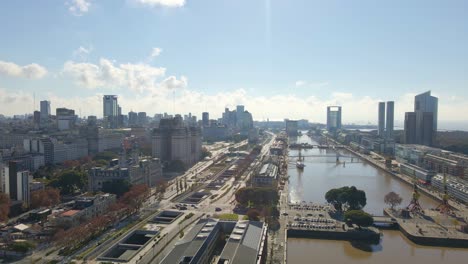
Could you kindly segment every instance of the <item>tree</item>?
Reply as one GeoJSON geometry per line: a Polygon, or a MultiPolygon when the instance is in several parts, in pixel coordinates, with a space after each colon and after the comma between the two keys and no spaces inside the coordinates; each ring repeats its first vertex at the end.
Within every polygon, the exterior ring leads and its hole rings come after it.
{"type": "Polygon", "coordinates": [[[10,209],[10,200],[9,196],[5,193],[0,192],[0,221],[4,221],[8,220],[8,217],[10,209]]]}
{"type": "Polygon", "coordinates": [[[256,206],[269,206],[278,204],[279,197],[276,189],[268,187],[245,187],[238,190],[235,194],[236,201],[241,205],[246,206],[252,203],[256,206]]]}
{"type": "Polygon", "coordinates": [[[156,193],[164,194],[168,186],[168,185],[167,181],[160,179],[158,181],[157,179],[156,186],[156,193]]]}
{"type": "Polygon", "coordinates": [[[359,210],[363,208],[366,204],[366,196],[364,191],[358,189],[354,186],[350,187],[347,186],[336,189],[332,189],[328,191],[325,195],[325,199],[334,206],[336,210],[341,211],[343,210],[343,206],[347,206],[351,210],[359,210]]]}
{"type": "Polygon", "coordinates": [[[256,209],[249,209],[246,214],[246,215],[248,218],[248,220],[254,221],[258,221],[260,220],[259,216],[260,218],[260,212],[256,209]]]}
{"type": "Polygon", "coordinates": [[[396,193],[392,191],[393,192],[389,192],[386,196],[385,194],[384,201],[385,203],[390,205],[392,210],[394,210],[394,207],[401,204],[403,199],[396,193]]]}
{"type": "Polygon", "coordinates": [[[186,167],[183,161],[179,160],[173,160],[175,161],[171,161],[164,169],[168,172],[184,172],[186,169],[186,167]]]}
{"type": "Polygon", "coordinates": [[[108,193],[116,194],[118,198],[122,196],[122,195],[130,190],[131,186],[131,185],[127,180],[121,179],[114,179],[116,180],[107,181],[103,183],[102,187],[102,191],[108,193]]]}
{"type": "Polygon", "coordinates": [[[135,185],[131,187],[129,191],[124,194],[121,199],[121,201],[127,206],[137,212],[145,200],[148,196],[149,192],[149,187],[145,184],[138,184],[140,185],[135,185]]]}
{"type": "Polygon", "coordinates": [[[118,155],[112,152],[106,151],[105,152],[101,152],[96,154],[93,159],[94,160],[96,161],[99,160],[111,161],[113,159],[118,158],[118,155]]]}
{"type": "Polygon", "coordinates": [[[211,157],[212,155],[212,153],[205,147],[203,147],[202,150],[201,155],[201,159],[203,159],[207,157],[211,157]]]}
{"type": "Polygon", "coordinates": [[[345,220],[350,223],[358,225],[359,227],[363,227],[370,226],[373,224],[373,217],[369,214],[361,210],[350,210],[346,212],[345,213],[345,220]]]}
{"type": "Polygon", "coordinates": [[[60,192],[58,189],[52,188],[47,188],[45,189],[32,192],[31,193],[31,206],[30,204],[31,209],[33,209],[41,207],[48,207],[53,206],[59,203],[60,201],[60,192]]]}
{"type": "Polygon", "coordinates": [[[77,170],[67,170],[59,174],[59,176],[51,181],[50,185],[55,188],[59,189],[62,195],[68,195],[73,194],[77,191],[81,191],[85,186],[87,181],[87,177],[85,173],[77,170]]]}

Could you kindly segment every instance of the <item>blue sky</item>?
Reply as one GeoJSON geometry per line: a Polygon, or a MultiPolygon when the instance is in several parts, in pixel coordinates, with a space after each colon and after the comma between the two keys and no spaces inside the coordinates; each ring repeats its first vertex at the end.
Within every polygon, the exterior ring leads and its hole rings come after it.
{"type": "Polygon", "coordinates": [[[102,115],[99,96],[103,94],[118,94],[125,112],[132,110],[149,112],[199,112],[207,110],[215,117],[219,116],[224,107],[242,103],[253,113],[255,119],[307,118],[314,121],[324,121],[325,105],[330,104],[343,104],[344,122],[375,123],[378,100],[396,100],[396,119],[402,119],[404,111],[411,111],[413,95],[430,89],[440,100],[440,119],[456,121],[467,119],[453,114],[461,108],[467,110],[468,66],[468,1],[365,1],[261,0],[81,0],[19,1],[0,2],[0,35],[0,95],[4,98],[0,113],[7,114],[31,112],[33,91],[38,99],[51,99],[53,108],[64,106],[81,109],[83,115],[102,115]],[[160,49],[159,55],[150,57],[154,48],[160,49]],[[173,107],[173,92],[177,98],[173,107]],[[20,68],[33,63],[32,67],[20,68]]]}

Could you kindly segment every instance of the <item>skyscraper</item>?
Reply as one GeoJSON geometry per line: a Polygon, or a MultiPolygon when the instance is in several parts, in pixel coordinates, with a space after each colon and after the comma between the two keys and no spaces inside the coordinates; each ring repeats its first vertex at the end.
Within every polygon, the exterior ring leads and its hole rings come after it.
{"type": "Polygon", "coordinates": [[[203,112],[202,115],[202,125],[205,127],[209,126],[209,113],[207,112],[203,112]]]}
{"type": "Polygon", "coordinates": [[[40,117],[43,121],[47,120],[51,113],[50,105],[50,101],[44,100],[45,101],[40,101],[40,117]]]}
{"type": "Polygon", "coordinates": [[[378,115],[378,136],[380,137],[384,137],[385,133],[385,102],[379,102],[378,115]]]}
{"type": "Polygon", "coordinates": [[[405,114],[404,127],[404,143],[407,144],[415,144],[416,142],[416,113],[414,112],[406,112],[405,114]]]}
{"type": "Polygon", "coordinates": [[[426,92],[415,96],[415,100],[414,111],[416,115],[416,134],[415,136],[417,144],[432,145],[433,139],[436,134],[437,128],[438,104],[438,98],[431,96],[431,91],[426,92]],[[430,116],[432,116],[432,120],[428,120],[430,116]]]}
{"type": "Polygon", "coordinates": [[[118,123],[119,109],[119,107],[117,101],[117,96],[115,95],[104,95],[103,98],[103,118],[107,127],[110,128],[116,128],[118,123]]]}
{"type": "Polygon", "coordinates": [[[394,124],[394,102],[392,101],[388,101],[386,107],[387,107],[386,116],[386,130],[385,135],[387,139],[391,139],[393,138],[394,124]]]}
{"type": "Polygon", "coordinates": [[[333,132],[337,130],[341,129],[342,123],[341,124],[342,118],[342,107],[340,106],[328,106],[327,109],[327,130],[333,132]]]}
{"type": "Polygon", "coordinates": [[[236,123],[238,128],[239,128],[243,127],[244,123],[244,114],[245,110],[243,105],[238,105],[236,108],[236,123]]]}

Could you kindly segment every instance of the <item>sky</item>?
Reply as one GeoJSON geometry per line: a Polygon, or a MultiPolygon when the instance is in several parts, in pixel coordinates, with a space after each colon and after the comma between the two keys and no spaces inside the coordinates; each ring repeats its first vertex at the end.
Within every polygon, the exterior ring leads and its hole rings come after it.
{"type": "Polygon", "coordinates": [[[256,120],[308,119],[314,122],[326,122],[326,105],[343,105],[343,123],[377,123],[377,106],[379,101],[395,100],[395,118],[397,124],[403,120],[404,112],[413,110],[414,95],[430,90],[439,98],[439,120],[448,122],[467,121],[468,100],[468,1],[433,1],[429,0],[395,1],[235,0],[62,0],[34,1],[0,1],[0,114],[7,115],[31,113],[39,108],[39,100],[50,100],[52,109],[66,107],[74,109],[81,116],[93,115],[102,116],[102,94],[117,94],[124,113],[131,111],[145,111],[150,115],[157,113],[192,113],[198,116],[207,110],[212,118],[220,117],[225,108],[243,104],[256,120]]]}

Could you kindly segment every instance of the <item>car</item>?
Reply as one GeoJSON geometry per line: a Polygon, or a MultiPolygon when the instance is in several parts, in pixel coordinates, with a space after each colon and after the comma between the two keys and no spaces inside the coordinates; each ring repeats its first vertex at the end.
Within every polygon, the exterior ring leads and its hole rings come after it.
{"type": "Polygon", "coordinates": [[[282,215],[284,216],[288,216],[288,213],[284,212],[282,215]]]}
{"type": "Polygon", "coordinates": [[[216,207],[215,210],[217,212],[222,211],[222,209],[218,207],[216,207]]]}

